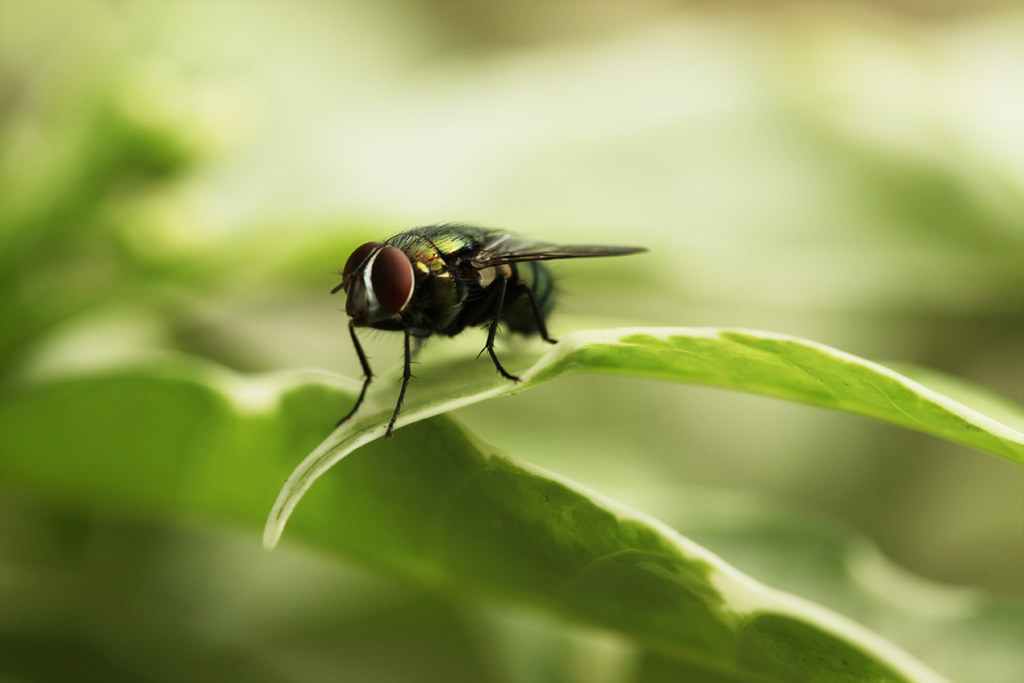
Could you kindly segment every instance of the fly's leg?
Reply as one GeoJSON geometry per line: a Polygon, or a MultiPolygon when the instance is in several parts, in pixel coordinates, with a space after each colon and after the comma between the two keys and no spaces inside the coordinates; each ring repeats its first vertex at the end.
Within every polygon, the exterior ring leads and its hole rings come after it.
{"type": "Polygon", "coordinates": [[[411,333],[407,328],[404,332],[404,358],[403,379],[398,399],[392,416],[390,420],[386,431],[385,438],[392,438],[392,431],[401,409],[408,384],[413,376],[411,370],[411,342],[410,344],[411,333]]]}
{"type": "Polygon", "coordinates": [[[497,370],[503,377],[516,382],[520,381],[519,377],[511,374],[505,370],[498,359],[494,350],[494,342],[499,322],[507,284],[507,278],[501,278],[497,281],[500,282],[498,294],[496,298],[496,303],[494,317],[489,327],[487,341],[484,349],[488,352],[497,370]]]}
{"type": "Polygon", "coordinates": [[[359,408],[365,397],[366,392],[372,379],[372,372],[364,352],[359,342],[356,334],[354,325],[350,323],[349,327],[350,335],[363,371],[364,377],[364,381],[359,395],[356,402],[350,411],[335,424],[339,426],[353,416],[359,408]]]}
{"type": "Polygon", "coordinates": [[[545,341],[552,344],[556,344],[557,340],[550,337],[546,328],[546,324],[535,296],[531,288],[526,285],[525,290],[532,308],[541,338],[545,341]]]}

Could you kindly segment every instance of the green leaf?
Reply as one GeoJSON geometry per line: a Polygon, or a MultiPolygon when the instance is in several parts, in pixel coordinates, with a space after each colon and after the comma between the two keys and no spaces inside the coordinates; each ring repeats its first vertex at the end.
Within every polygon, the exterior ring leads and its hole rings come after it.
{"type": "MultiPolygon", "coordinates": [[[[466,369],[465,359],[431,365],[416,384],[425,390],[410,394],[395,428],[470,404],[522,391],[569,372],[602,372],[704,384],[777,397],[879,419],[984,450],[1024,465],[1024,435],[978,412],[878,364],[814,342],[778,334],[740,330],[681,328],[637,328],[577,332],[566,337],[524,372],[520,383],[505,382],[485,362],[466,369]]],[[[270,514],[264,536],[265,547],[273,549],[297,503],[317,478],[354,450],[384,435],[392,408],[385,407],[342,425],[300,464],[286,482],[270,514]]],[[[383,382],[385,389],[374,393],[378,403],[395,399],[393,385],[383,382]]]]}
{"type": "MultiPolygon", "coordinates": [[[[846,619],[796,597],[763,586],[663,524],[553,475],[510,459],[475,441],[448,418],[435,418],[403,429],[392,441],[378,440],[353,455],[308,495],[292,526],[298,537],[409,580],[460,595],[484,596],[533,606],[576,621],[615,631],[640,647],[695,670],[723,673],[718,679],[753,681],[937,681],[941,678],[885,640],[846,619]]],[[[329,424],[345,392],[333,378],[313,373],[287,373],[248,379],[212,366],[177,361],[69,378],[44,384],[5,400],[0,416],[4,447],[0,465],[2,480],[65,500],[81,500],[108,506],[166,510],[176,516],[206,516],[240,521],[255,528],[289,462],[306,450],[320,425],[329,424]]]]}

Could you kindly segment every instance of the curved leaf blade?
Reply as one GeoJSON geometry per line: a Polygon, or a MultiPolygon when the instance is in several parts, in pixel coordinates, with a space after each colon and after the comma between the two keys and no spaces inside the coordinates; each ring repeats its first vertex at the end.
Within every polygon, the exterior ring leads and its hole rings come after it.
{"type": "MultiPolygon", "coordinates": [[[[485,363],[469,371],[442,365],[430,369],[417,383],[426,390],[411,396],[396,424],[397,428],[459,407],[526,390],[563,374],[589,372],[623,374],[741,390],[875,418],[993,453],[1016,463],[1024,465],[1024,435],[972,409],[883,366],[818,343],[775,333],[709,328],[630,328],[579,332],[567,336],[523,373],[521,383],[510,383],[496,376],[485,363]]],[[[269,515],[263,541],[268,550],[275,546],[292,511],[315,480],[352,451],[384,435],[391,409],[387,408],[342,425],[296,468],[282,489],[269,515]]],[[[393,397],[390,384],[375,395],[393,397]]]]}

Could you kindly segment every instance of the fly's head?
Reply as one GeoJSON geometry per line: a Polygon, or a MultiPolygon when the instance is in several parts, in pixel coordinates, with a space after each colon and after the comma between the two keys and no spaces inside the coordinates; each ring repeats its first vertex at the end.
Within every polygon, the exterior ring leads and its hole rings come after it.
{"type": "Polygon", "coordinates": [[[406,254],[396,247],[376,242],[368,242],[357,248],[348,259],[342,273],[343,281],[331,291],[335,293],[342,289],[346,292],[346,311],[355,326],[371,326],[385,320],[393,319],[404,310],[411,300],[415,287],[415,281],[412,263],[406,254]]]}

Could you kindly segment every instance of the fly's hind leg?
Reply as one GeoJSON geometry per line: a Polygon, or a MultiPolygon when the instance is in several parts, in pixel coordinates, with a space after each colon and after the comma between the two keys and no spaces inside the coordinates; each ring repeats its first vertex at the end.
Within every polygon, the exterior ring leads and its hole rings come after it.
{"type": "Polygon", "coordinates": [[[557,340],[549,336],[544,317],[537,302],[532,287],[526,286],[525,289],[527,295],[537,324],[539,333],[542,339],[547,342],[552,344],[556,344],[557,340]]]}

